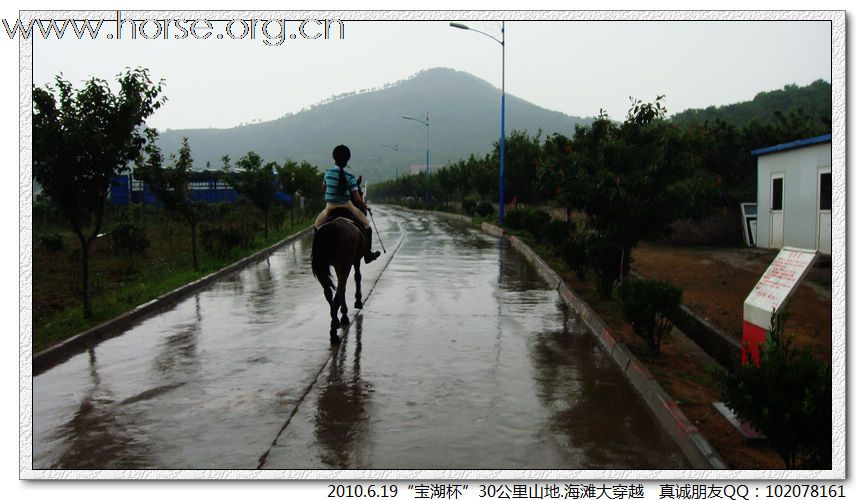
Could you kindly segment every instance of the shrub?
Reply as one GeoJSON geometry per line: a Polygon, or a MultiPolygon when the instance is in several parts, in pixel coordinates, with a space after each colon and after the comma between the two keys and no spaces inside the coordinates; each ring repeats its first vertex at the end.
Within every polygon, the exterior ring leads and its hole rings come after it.
{"type": "Polygon", "coordinates": [[[474,200],[464,200],[462,204],[463,213],[470,216],[474,214],[475,210],[476,210],[477,204],[474,200]]]}
{"type": "Polygon", "coordinates": [[[557,246],[568,240],[575,225],[567,221],[559,220],[550,220],[545,226],[540,235],[542,241],[544,241],[552,245],[557,246]]]}
{"type": "Polygon", "coordinates": [[[766,343],[760,346],[759,367],[750,362],[729,373],[723,373],[718,377],[722,401],[742,420],[749,422],[752,426],[766,436],[769,443],[781,456],[787,468],[831,468],[832,425],[831,370],[827,363],[817,360],[809,349],[800,349],[792,346],[792,338],[783,336],[783,321],[779,327],[768,333],[766,343]]]}
{"type": "Polygon", "coordinates": [[[62,235],[56,232],[44,234],[37,236],[37,244],[43,249],[49,252],[57,252],[63,250],[64,246],[64,241],[62,235]]]}
{"type": "Polygon", "coordinates": [[[485,201],[483,201],[477,204],[476,211],[477,215],[483,217],[487,217],[493,214],[495,210],[492,204],[485,201]]]}
{"type": "Polygon", "coordinates": [[[598,233],[590,233],[586,239],[587,262],[594,273],[596,286],[600,294],[604,297],[609,298],[616,282],[620,279],[623,269],[627,263],[623,262],[623,252],[615,243],[598,233]]]}
{"type": "Polygon", "coordinates": [[[109,233],[113,252],[115,256],[125,255],[129,260],[128,264],[132,264],[135,256],[140,256],[145,254],[150,245],[150,241],[145,227],[143,221],[143,208],[139,205],[130,205],[120,213],[121,220],[113,227],[109,233]]]}
{"type": "Polygon", "coordinates": [[[585,233],[577,233],[573,233],[562,242],[558,246],[557,252],[563,259],[570,269],[573,270],[581,281],[585,279],[586,272],[588,268],[587,238],[585,233]]]}
{"type": "Polygon", "coordinates": [[[524,208],[512,208],[514,209],[507,210],[504,215],[504,224],[514,230],[523,230],[526,226],[526,220],[528,213],[528,209],[524,208]]]}
{"type": "Polygon", "coordinates": [[[281,229],[285,221],[289,214],[289,210],[283,207],[279,206],[274,206],[270,212],[270,223],[272,227],[278,230],[281,229]]]}
{"type": "Polygon", "coordinates": [[[237,227],[230,227],[224,228],[220,227],[204,226],[201,231],[201,242],[202,246],[206,252],[214,256],[221,258],[227,257],[232,251],[238,248],[249,246],[252,242],[256,233],[254,227],[245,230],[237,227]]]}
{"type": "Polygon", "coordinates": [[[646,340],[654,353],[660,353],[661,338],[671,330],[672,326],[668,318],[681,302],[682,290],[662,281],[650,280],[631,279],[623,282],[617,292],[622,304],[622,310],[626,320],[631,325],[635,332],[646,340]]]}
{"type": "Polygon", "coordinates": [[[540,210],[528,208],[514,208],[506,212],[504,219],[505,225],[515,230],[527,230],[536,240],[540,240],[541,235],[544,231],[551,218],[549,214],[540,210]]]}
{"type": "Polygon", "coordinates": [[[39,194],[32,203],[32,213],[34,225],[45,226],[56,225],[60,222],[61,218],[60,214],[55,204],[48,198],[39,194]]]}
{"type": "Polygon", "coordinates": [[[547,212],[540,210],[529,210],[526,215],[524,221],[525,227],[532,235],[536,241],[540,241],[543,234],[545,234],[547,227],[552,217],[547,212]]]}

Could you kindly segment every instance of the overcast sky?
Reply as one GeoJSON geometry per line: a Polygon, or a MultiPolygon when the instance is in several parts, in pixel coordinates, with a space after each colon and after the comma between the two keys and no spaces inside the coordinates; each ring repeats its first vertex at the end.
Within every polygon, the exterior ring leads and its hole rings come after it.
{"type": "MultiPolygon", "coordinates": [[[[259,27],[256,40],[215,39],[225,24],[215,24],[210,39],[130,40],[78,40],[69,36],[58,42],[38,40],[34,44],[34,84],[44,85],[60,72],[76,85],[91,75],[109,79],[128,66],[147,66],[155,77],[165,79],[168,104],[151,118],[149,125],[159,128],[229,127],[254,120],[271,120],[337,94],[377,86],[404,78],[429,67],[448,67],[469,72],[500,88],[501,84],[501,46],[480,34],[451,28],[448,21],[344,21],[344,39],[287,40],[280,46],[265,46],[259,27]]],[[[632,21],[507,21],[506,26],[506,91],[546,108],[577,116],[594,116],[604,107],[613,119],[623,119],[630,95],[647,100],[666,93],[669,112],[749,100],[759,91],[775,89],[792,82],[804,86],[820,78],[831,82],[830,22],[809,21],[686,21],[664,22],[632,21]]],[[[499,22],[465,21],[471,27],[500,37],[499,22]]],[[[323,31],[318,25],[306,25],[309,35],[323,31]]],[[[234,36],[241,36],[243,24],[233,25],[234,36]]],[[[152,37],[157,28],[152,23],[145,32],[152,37]]],[[[275,37],[280,29],[272,24],[268,32],[275,37]]],[[[289,33],[297,33],[297,23],[289,23],[289,33]]],[[[115,30],[113,23],[102,28],[108,32],[115,30]]],[[[172,36],[183,32],[170,26],[172,36]]]]}

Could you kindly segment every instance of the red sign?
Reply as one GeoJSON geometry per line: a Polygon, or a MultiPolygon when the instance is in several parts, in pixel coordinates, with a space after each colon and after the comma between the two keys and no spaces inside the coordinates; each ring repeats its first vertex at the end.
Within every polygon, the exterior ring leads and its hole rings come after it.
{"type": "Polygon", "coordinates": [[[765,342],[767,332],[773,329],[776,315],[786,304],[789,298],[798,286],[816,259],[817,251],[786,247],[781,249],[776,257],[745,300],[743,309],[742,348],[742,362],[747,363],[749,353],[752,360],[759,366],[759,345],[765,342]]]}

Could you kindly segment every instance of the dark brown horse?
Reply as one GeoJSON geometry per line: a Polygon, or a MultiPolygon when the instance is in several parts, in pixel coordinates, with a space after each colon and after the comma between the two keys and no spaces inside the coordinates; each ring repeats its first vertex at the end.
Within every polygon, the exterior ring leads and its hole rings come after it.
{"type": "Polygon", "coordinates": [[[330,338],[333,344],[339,343],[340,339],[336,332],[337,328],[349,324],[348,309],[345,299],[346,286],[350,270],[353,265],[356,285],[355,301],[354,308],[362,309],[360,262],[366,251],[366,241],[363,233],[352,220],[342,217],[336,217],[322,225],[315,233],[312,252],[312,271],[322,287],[326,298],[330,306],[331,319],[330,338]],[[330,272],[331,265],[335,268],[338,284],[334,287],[330,272]],[[338,319],[337,310],[341,307],[342,313],[341,323],[338,319]]]}

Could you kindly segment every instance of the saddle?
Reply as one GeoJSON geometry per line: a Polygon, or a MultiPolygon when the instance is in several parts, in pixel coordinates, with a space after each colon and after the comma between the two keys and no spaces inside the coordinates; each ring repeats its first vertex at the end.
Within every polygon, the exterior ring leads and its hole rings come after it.
{"type": "Polygon", "coordinates": [[[366,233],[362,224],[356,219],[351,211],[345,208],[338,207],[331,210],[330,211],[326,220],[321,226],[322,227],[339,219],[345,219],[351,222],[360,232],[365,241],[366,239],[366,233]]]}

